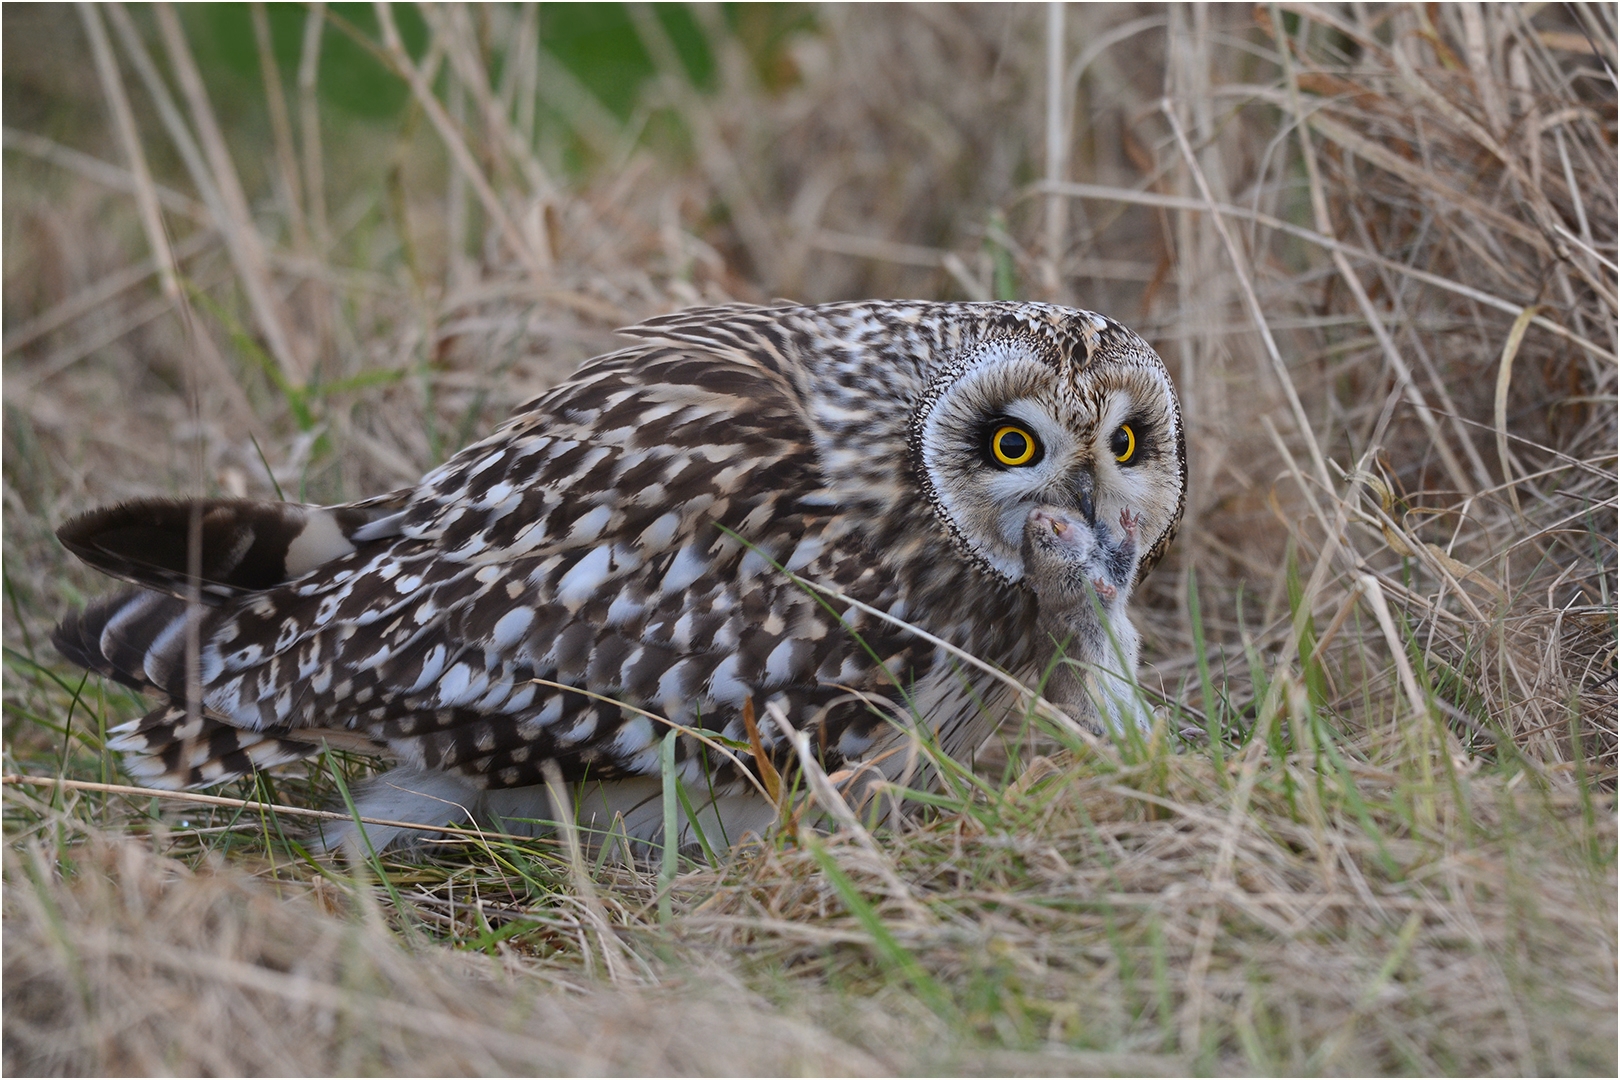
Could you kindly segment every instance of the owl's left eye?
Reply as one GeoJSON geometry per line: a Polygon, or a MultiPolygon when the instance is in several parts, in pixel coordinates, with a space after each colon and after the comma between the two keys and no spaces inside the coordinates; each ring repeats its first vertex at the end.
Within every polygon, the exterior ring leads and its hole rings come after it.
{"type": "Polygon", "coordinates": [[[1110,449],[1118,463],[1125,465],[1131,464],[1137,454],[1137,436],[1131,424],[1122,424],[1112,435],[1110,441],[1110,449]]]}
{"type": "Polygon", "coordinates": [[[1033,433],[1021,425],[1010,423],[1003,423],[994,428],[990,436],[988,448],[991,459],[997,464],[1008,467],[1028,466],[1037,462],[1041,455],[1041,446],[1033,433]]]}

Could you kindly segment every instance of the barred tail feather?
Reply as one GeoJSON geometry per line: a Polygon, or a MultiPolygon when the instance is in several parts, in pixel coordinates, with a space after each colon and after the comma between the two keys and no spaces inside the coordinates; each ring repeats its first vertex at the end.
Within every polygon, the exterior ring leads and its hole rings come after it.
{"type": "Polygon", "coordinates": [[[139,719],[112,728],[107,746],[123,754],[124,770],[146,786],[172,790],[209,786],[245,776],[253,771],[306,758],[320,749],[309,741],[229,726],[204,714],[189,715],[186,707],[171,702],[155,709],[139,719]]]}
{"type": "Polygon", "coordinates": [[[52,633],[53,646],[67,659],[94,672],[136,688],[178,691],[185,649],[186,603],[173,597],[143,590],[133,590],[99,599],[81,611],[68,615],[52,633]]]}

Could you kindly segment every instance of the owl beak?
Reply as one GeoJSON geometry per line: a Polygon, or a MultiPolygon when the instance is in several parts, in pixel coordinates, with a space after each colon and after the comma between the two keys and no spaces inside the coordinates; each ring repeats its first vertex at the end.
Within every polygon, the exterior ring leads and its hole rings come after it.
{"type": "Polygon", "coordinates": [[[1095,526],[1095,512],[1094,499],[1095,477],[1092,467],[1086,465],[1078,471],[1075,488],[1078,509],[1088,526],[1095,526]]]}

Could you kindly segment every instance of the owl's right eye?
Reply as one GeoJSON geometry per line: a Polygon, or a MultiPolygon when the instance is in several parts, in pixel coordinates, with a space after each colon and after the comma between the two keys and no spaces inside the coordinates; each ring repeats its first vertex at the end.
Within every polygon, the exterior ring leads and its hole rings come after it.
{"type": "Polygon", "coordinates": [[[1001,466],[1010,467],[1028,466],[1038,461],[1041,454],[1040,443],[1032,432],[1020,425],[1004,423],[995,428],[990,436],[988,449],[992,460],[1001,466]]]}

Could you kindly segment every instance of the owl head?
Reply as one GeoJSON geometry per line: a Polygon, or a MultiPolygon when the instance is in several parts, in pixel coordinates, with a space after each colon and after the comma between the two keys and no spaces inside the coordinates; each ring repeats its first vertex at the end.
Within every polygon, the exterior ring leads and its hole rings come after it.
{"type": "Polygon", "coordinates": [[[912,464],[935,512],[966,556],[1010,584],[1024,579],[1023,533],[1030,510],[1042,504],[1069,509],[1090,524],[1119,522],[1122,510],[1137,516],[1143,554],[1136,581],[1152,568],[1172,540],[1181,516],[1186,478],[1184,442],[1179,405],[1162,360],[1143,339],[1098,314],[1041,305],[1025,305],[1023,317],[990,326],[940,362],[918,404],[911,426],[912,464]]]}

